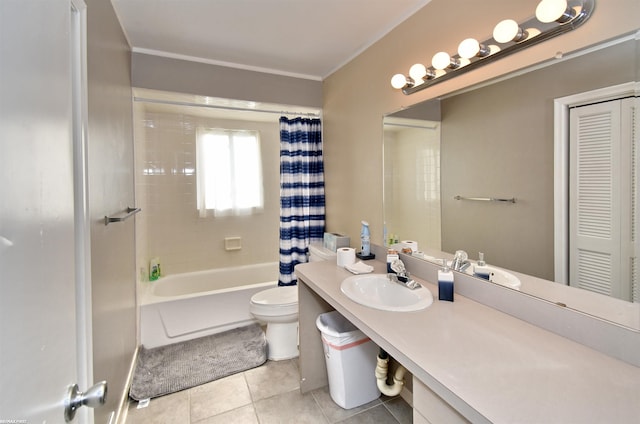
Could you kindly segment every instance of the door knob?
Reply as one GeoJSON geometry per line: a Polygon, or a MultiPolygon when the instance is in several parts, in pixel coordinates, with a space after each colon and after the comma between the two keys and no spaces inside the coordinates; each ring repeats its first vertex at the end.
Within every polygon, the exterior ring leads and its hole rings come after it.
{"type": "Polygon", "coordinates": [[[106,401],[107,391],[107,381],[101,381],[90,388],[85,392],[80,392],[77,384],[70,385],[64,404],[65,404],[65,408],[64,412],[65,422],[69,422],[73,420],[77,409],[82,406],[85,406],[93,408],[103,405],[106,401]]]}

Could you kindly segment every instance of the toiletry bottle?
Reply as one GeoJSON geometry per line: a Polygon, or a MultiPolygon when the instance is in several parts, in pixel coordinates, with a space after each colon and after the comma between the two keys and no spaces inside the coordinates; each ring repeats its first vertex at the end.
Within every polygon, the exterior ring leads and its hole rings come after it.
{"type": "Polygon", "coordinates": [[[155,257],[150,260],[149,280],[154,281],[158,280],[161,275],[161,271],[159,258],[155,257]]]}
{"type": "Polygon", "coordinates": [[[474,276],[488,280],[490,279],[490,272],[491,274],[490,268],[486,266],[486,262],[484,260],[484,254],[481,252],[479,252],[479,258],[475,266],[474,267],[474,276]]]}
{"type": "Polygon", "coordinates": [[[442,265],[443,265],[442,269],[438,270],[438,286],[439,300],[450,301],[454,301],[454,278],[453,271],[448,267],[445,259],[442,259],[442,265]]]}
{"type": "Polygon", "coordinates": [[[369,225],[367,221],[361,221],[362,226],[361,231],[361,256],[369,256],[371,252],[370,247],[370,234],[369,225]]]}

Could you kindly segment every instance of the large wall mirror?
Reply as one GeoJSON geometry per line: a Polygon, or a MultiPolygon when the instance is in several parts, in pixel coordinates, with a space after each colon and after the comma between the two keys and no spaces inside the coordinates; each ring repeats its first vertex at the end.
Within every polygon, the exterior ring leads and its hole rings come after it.
{"type": "MultiPolygon", "coordinates": [[[[566,287],[566,293],[577,298],[590,291],[587,306],[563,300],[568,306],[640,330],[640,260],[622,261],[624,270],[604,270],[607,265],[599,261],[597,255],[576,256],[560,250],[573,248],[578,242],[570,236],[571,226],[560,223],[558,181],[562,172],[571,173],[571,155],[580,150],[573,144],[563,148],[568,157],[559,158],[558,141],[558,118],[554,112],[554,100],[612,87],[625,86],[620,96],[631,102],[631,110],[638,109],[640,42],[630,35],[517,73],[390,114],[384,118],[384,209],[387,238],[416,240],[427,256],[438,257],[464,249],[474,261],[481,251],[487,263],[527,277],[519,290],[545,298],[545,287],[572,286],[569,261],[582,262],[582,275],[592,273],[593,287],[566,287]],[[599,275],[616,272],[613,287],[598,287],[599,275]],[[609,311],[601,314],[596,303],[609,311]],[[559,238],[565,238],[565,245],[557,243],[559,238]]],[[[616,243],[625,245],[621,255],[634,256],[633,251],[640,251],[640,211],[636,210],[640,195],[640,168],[629,170],[620,188],[615,181],[601,192],[623,192],[627,199],[620,218],[613,219],[621,238],[616,243]]],[[[618,161],[637,163],[640,158],[638,111],[633,122],[626,137],[631,140],[628,149],[617,152],[618,161]]],[[[568,215],[577,208],[570,198],[572,180],[568,178],[563,214],[568,215]]],[[[582,166],[582,181],[588,181],[600,171],[582,166]]],[[[597,226],[608,224],[595,212],[590,216],[597,226]]],[[[619,171],[619,162],[614,162],[613,171],[619,171]]],[[[579,109],[591,102],[582,100],[579,109]]],[[[599,179],[594,186],[605,184],[599,179]]]]}

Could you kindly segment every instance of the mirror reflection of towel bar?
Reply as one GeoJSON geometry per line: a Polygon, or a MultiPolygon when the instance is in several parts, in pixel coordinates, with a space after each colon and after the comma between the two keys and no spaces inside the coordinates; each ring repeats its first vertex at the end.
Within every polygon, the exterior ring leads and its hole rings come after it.
{"type": "Polygon", "coordinates": [[[516,199],[514,198],[509,198],[507,199],[503,198],[499,198],[477,197],[465,197],[458,195],[453,198],[456,200],[467,200],[478,201],[495,202],[512,203],[516,203],[516,199]]]}
{"type": "Polygon", "coordinates": [[[126,211],[122,214],[119,216],[105,216],[104,219],[105,225],[108,225],[109,223],[116,222],[120,222],[125,220],[129,218],[137,213],[141,211],[141,208],[135,208],[127,207],[126,211]]]}

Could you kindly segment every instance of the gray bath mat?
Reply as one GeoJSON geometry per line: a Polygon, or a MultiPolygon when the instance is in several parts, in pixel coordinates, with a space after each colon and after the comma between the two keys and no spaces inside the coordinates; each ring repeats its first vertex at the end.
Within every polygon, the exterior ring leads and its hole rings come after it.
{"type": "Polygon", "coordinates": [[[267,358],[267,346],[264,334],[258,323],[205,337],[169,345],[148,349],[141,346],[130,390],[130,397],[137,401],[160,396],[186,389],[243,371],[256,367],[264,363],[267,358]]]}

